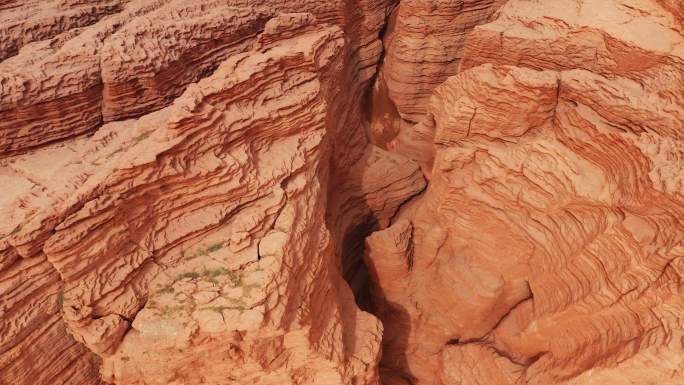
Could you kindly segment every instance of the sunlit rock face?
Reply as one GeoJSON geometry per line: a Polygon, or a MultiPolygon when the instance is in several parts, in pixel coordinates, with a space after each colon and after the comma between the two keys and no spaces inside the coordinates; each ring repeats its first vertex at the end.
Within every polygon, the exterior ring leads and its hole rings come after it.
{"type": "Polygon", "coordinates": [[[0,0],[0,384],[33,385],[282,385],[632,385],[684,383],[683,302],[679,285],[684,253],[684,6],[673,0],[201,0],[70,0],[36,1],[0,0]]]}
{"type": "Polygon", "coordinates": [[[678,384],[684,381],[681,326],[684,313],[680,282],[684,252],[684,172],[683,36],[681,26],[681,7],[671,2],[613,0],[609,1],[510,1],[502,7],[492,22],[477,26],[467,38],[458,73],[437,87],[430,100],[426,120],[433,130],[429,140],[434,156],[430,183],[424,196],[403,211],[390,228],[368,236],[366,259],[375,283],[374,296],[380,318],[385,324],[383,367],[388,384],[678,384]]]}
{"type": "MultiPolygon", "coordinates": [[[[0,310],[0,382],[10,384],[267,384],[377,384],[382,326],[376,317],[359,309],[342,273],[358,265],[363,252],[351,252],[347,234],[373,219],[373,229],[387,226],[401,204],[426,186],[417,163],[368,144],[362,103],[383,49],[379,34],[394,3],[387,1],[213,1],[193,2],[160,0],[120,2],[3,3],[2,18],[13,19],[21,28],[0,31],[13,39],[2,51],[1,74],[0,179],[4,187],[0,202],[0,310]]],[[[367,231],[355,240],[362,245],[367,231]]]]}
{"type": "Polygon", "coordinates": [[[475,27],[490,20],[505,0],[404,0],[394,9],[383,33],[385,52],[379,75],[372,90],[370,136],[375,144],[382,147],[396,150],[421,164],[424,173],[429,174],[431,166],[431,139],[434,129],[425,119],[433,90],[450,77],[458,73],[460,62],[463,57],[466,38],[475,27]]]}

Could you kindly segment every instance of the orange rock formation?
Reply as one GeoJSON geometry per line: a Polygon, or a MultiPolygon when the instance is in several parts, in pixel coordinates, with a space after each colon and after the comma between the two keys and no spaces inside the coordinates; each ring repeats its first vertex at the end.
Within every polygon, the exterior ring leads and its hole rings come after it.
{"type": "Polygon", "coordinates": [[[401,133],[406,146],[433,150],[416,159],[430,166],[431,181],[425,195],[404,210],[389,228],[368,237],[367,261],[372,274],[377,312],[385,326],[383,360],[388,384],[683,384],[682,318],[684,314],[681,280],[684,254],[684,137],[683,58],[684,38],[677,14],[653,1],[608,0],[546,1],[510,0],[498,11],[494,21],[476,27],[465,41],[458,73],[436,88],[421,122],[401,133]],[[422,142],[409,142],[405,138],[422,138],[422,142]]]}
{"type": "Polygon", "coordinates": [[[684,7],[674,0],[164,0],[32,1],[0,0],[0,373],[1,385],[193,385],[197,384],[400,385],[629,385],[684,383],[684,299],[680,283],[684,264],[684,7]]]}

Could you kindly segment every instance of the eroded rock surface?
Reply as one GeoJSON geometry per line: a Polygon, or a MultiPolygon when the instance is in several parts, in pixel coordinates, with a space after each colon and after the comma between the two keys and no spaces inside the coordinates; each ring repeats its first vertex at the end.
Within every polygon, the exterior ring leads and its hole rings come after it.
{"type": "MultiPolygon", "coordinates": [[[[372,102],[370,107],[372,116],[371,135],[377,145],[388,148],[394,148],[422,164],[430,161],[423,156],[426,152],[424,136],[426,128],[421,124],[426,114],[430,96],[435,88],[458,71],[466,37],[474,27],[488,21],[505,0],[404,0],[396,7],[388,21],[383,37],[385,53],[378,80],[374,85],[372,102]]],[[[424,172],[429,173],[427,164],[424,172]]]]}
{"type": "Polygon", "coordinates": [[[382,325],[374,316],[359,309],[341,272],[357,262],[346,263],[343,235],[358,222],[375,216],[386,226],[401,204],[425,186],[417,164],[367,144],[361,102],[381,53],[379,32],[390,9],[391,2],[205,2],[131,1],[120,11],[86,28],[70,29],[47,40],[26,44],[19,53],[3,62],[3,155],[0,178],[7,188],[1,202],[0,273],[1,302],[0,382],[16,384],[94,384],[102,380],[113,384],[288,383],[311,384],[377,384],[382,325]],[[354,197],[345,207],[328,205],[329,192],[334,184],[354,197]],[[361,164],[354,171],[342,165],[361,164]]]}
{"type": "Polygon", "coordinates": [[[207,0],[0,1],[0,385],[191,385],[195,384],[402,385],[607,385],[684,384],[684,304],[680,286],[684,248],[684,7],[672,0],[207,0]]]}
{"type": "Polygon", "coordinates": [[[677,384],[684,381],[681,326],[684,315],[681,282],[684,245],[682,171],[684,107],[682,75],[684,39],[676,6],[650,1],[539,1],[511,0],[504,5],[495,21],[476,27],[466,40],[458,74],[437,87],[431,99],[426,120],[432,132],[434,164],[426,194],[405,210],[391,227],[367,238],[367,261],[375,283],[374,298],[385,327],[383,365],[388,384],[677,384]]]}

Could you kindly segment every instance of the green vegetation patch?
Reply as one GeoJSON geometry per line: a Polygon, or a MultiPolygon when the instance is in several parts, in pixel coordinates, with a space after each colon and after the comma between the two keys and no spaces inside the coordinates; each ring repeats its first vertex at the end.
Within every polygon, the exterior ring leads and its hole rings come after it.
{"type": "Polygon", "coordinates": [[[214,244],[213,244],[208,247],[207,247],[206,251],[207,253],[211,253],[219,250],[223,248],[224,244],[223,242],[219,242],[214,244]]]}
{"type": "Polygon", "coordinates": [[[196,253],[189,256],[184,259],[189,260],[196,258],[200,256],[206,256],[210,254],[223,248],[225,244],[225,243],[221,241],[210,245],[197,251],[196,253]]]}
{"type": "Polygon", "coordinates": [[[196,272],[184,272],[186,273],[179,274],[174,278],[174,282],[175,282],[188,278],[192,279],[196,279],[200,277],[200,274],[196,272]]]}
{"type": "Polygon", "coordinates": [[[157,291],[158,294],[171,294],[175,291],[173,287],[169,286],[169,287],[164,288],[157,291]]]}
{"type": "Polygon", "coordinates": [[[141,134],[137,136],[133,139],[133,143],[136,144],[143,140],[148,138],[150,135],[150,133],[146,131],[141,134]]]}
{"type": "Polygon", "coordinates": [[[57,303],[60,309],[62,309],[64,305],[64,293],[61,291],[60,291],[57,296],[57,303]]]}

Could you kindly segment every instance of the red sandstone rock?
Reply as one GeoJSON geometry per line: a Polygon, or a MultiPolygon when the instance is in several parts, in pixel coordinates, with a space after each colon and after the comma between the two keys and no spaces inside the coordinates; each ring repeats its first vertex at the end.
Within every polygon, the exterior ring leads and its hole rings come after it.
{"type": "MultiPolygon", "coordinates": [[[[342,239],[332,238],[326,223],[329,217],[340,219],[335,235],[344,233],[362,217],[380,216],[386,224],[402,202],[425,186],[417,166],[403,157],[367,147],[361,120],[361,100],[381,50],[377,37],[388,8],[377,3],[358,4],[364,20],[347,19],[344,3],[311,6],[313,12],[345,29],[323,22],[310,13],[280,14],[261,26],[263,8],[237,3],[241,8],[226,8],[227,19],[187,19],[188,32],[219,46],[223,53],[212,56],[208,67],[188,65],[189,81],[208,76],[184,90],[184,80],[173,83],[174,90],[149,88],[164,98],[138,111],[135,97],[121,92],[110,110],[133,115],[171,105],[136,119],[96,125],[93,137],[73,139],[19,155],[10,154],[54,140],[62,140],[91,129],[83,119],[74,119],[74,126],[60,128],[53,119],[71,112],[39,117],[60,136],[47,140],[31,122],[13,121],[5,131],[12,144],[0,170],[0,178],[8,188],[1,201],[0,276],[4,311],[0,364],[3,381],[21,384],[96,383],[95,366],[106,381],[118,384],[149,383],[222,383],[233,378],[233,382],[377,384],[381,326],[375,317],[358,309],[351,291],[341,277],[342,239]],[[221,42],[211,39],[211,27],[220,22],[238,28],[245,19],[264,33],[244,36],[239,29],[221,42]],[[327,208],[328,186],[337,183],[351,193],[353,207],[340,208],[338,215],[327,208]],[[28,367],[29,352],[24,340],[36,350],[68,351],[49,371],[50,355],[28,367]],[[384,177],[364,178],[365,167],[349,172],[339,166],[359,162],[384,177]],[[26,261],[31,261],[45,272],[32,274],[26,261]],[[50,339],[41,325],[50,320],[50,339]],[[18,133],[29,134],[16,146],[18,133]]],[[[53,67],[37,66],[41,78],[71,87],[23,89],[7,94],[7,106],[16,109],[27,96],[32,102],[57,104],[62,96],[87,90],[88,79],[97,84],[132,70],[158,74],[164,69],[143,67],[147,52],[170,61],[180,47],[188,52],[202,45],[177,46],[131,52],[116,45],[139,32],[154,33],[154,23],[183,12],[176,4],[138,2],[121,13],[81,31],[70,31],[47,42],[34,43],[43,56],[31,56],[29,47],[1,64],[16,71],[7,75],[9,87],[21,83],[21,63],[55,63],[53,67]],[[70,46],[88,47],[80,67],[57,66],[59,54],[76,52],[70,46]],[[130,61],[116,61],[131,53],[130,61]]],[[[113,105],[111,91],[86,102],[98,109],[113,105]]],[[[28,112],[4,116],[32,117],[28,112]]]]}
{"type": "MultiPolygon", "coordinates": [[[[375,142],[380,146],[397,149],[422,164],[429,160],[424,157],[427,149],[423,140],[425,125],[418,125],[425,117],[430,96],[433,90],[450,76],[456,74],[462,57],[465,38],[474,27],[487,21],[504,1],[500,0],[442,0],[436,1],[406,0],[400,2],[388,22],[383,40],[386,52],[378,79],[373,90],[371,136],[377,138],[375,142]]],[[[423,171],[429,173],[429,167],[424,167],[423,171]]]]}
{"type": "Polygon", "coordinates": [[[0,60],[16,55],[24,45],[36,41],[46,40],[68,30],[89,25],[108,15],[121,11],[123,6],[130,0],[96,0],[92,1],[74,0],[2,0],[0,4],[0,60]]]}
{"type": "Polygon", "coordinates": [[[239,8],[226,5],[226,1],[213,1],[190,4],[184,1],[175,1],[128,23],[104,42],[100,59],[103,85],[102,117],[105,122],[138,116],[168,105],[185,90],[186,86],[213,72],[223,60],[231,56],[249,50],[266,21],[266,14],[251,8],[239,8]]]}
{"type": "Polygon", "coordinates": [[[376,306],[385,326],[383,372],[390,372],[387,383],[454,384],[677,384],[684,381],[680,322],[684,313],[679,284],[684,246],[682,171],[682,70],[684,41],[676,17],[653,1],[511,1],[504,5],[495,21],[476,27],[467,40],[459,74],[440,85],[431,99],[428,122],[433,122],[434,162],[428,191],[389,228],[368,237],[367,262],[374,278],[376,306]]]}
{"type": "Polygon", "coordinates": [[[0,0],[0,295],[0,384],[35,385],[74,384],[180,384],[529,385],[681,384],[684,380],[681,278],[684,253],[683,7],[672,0],[402,0],[230,0],[32,1],[0,0]]]}
{"type": "Polygon", "coordinates": [[[72,29],[51,39],[28,44],[16,55],[0,63],[0,141],[0,156],[8,154],[23,152],[31,148],[90,132],[102,123],[102,104],[101,53],[103,41],[112,35],[128,21],[153,10],[164,4],[167,0],[146,1],[140,0],[128,4],[121,12],[106,18],[88,28],[72,29]]]}
{"type": "Polygon", "coordinates": [[[433,89],[452,75],[456,74],[462,54],[462,49],[465,38],[472,28],[486,21],[503,2],[499,0],[470,1],[466,0],[442,0],[436,1],[409,0],[401,2],[393,14],[385,36],[385,47],[387,51],[384,61],[381,75],[387,89],[387,95],[396,108],[401,119],[416,124],[425,113],[428,100],[433,89]]]}

